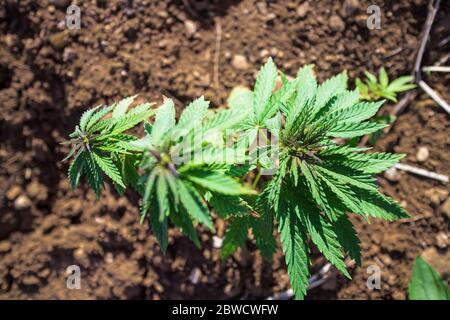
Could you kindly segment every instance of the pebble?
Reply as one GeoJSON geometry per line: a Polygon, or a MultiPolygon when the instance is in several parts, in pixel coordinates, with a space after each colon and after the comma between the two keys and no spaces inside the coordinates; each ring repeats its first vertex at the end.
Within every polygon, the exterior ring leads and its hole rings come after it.
{"type": "Polygon", "coordinates": [[[436,207],[440,205],[447,197],[448,195],[448,191],[443,189],[437,188],[432,188],[424,191],[424,195],[429,199],[432,205],[436,207]]]}
{"type": "Polygon", "coordinates": [[[0,253],[6,253],[10,251],[11,249],[11,243],[7,241],[1,241],[0,244],[0,253]]]}
{"type": "Polygon", "coordinates": [[[416,155],[417,161],[422,162],[426,161],[429,157],[429,150],[425,147],[420,147],[418,150],[416,155]]]}
{"type": "Polygon", "coordinates": [[[249,64],[246,57],[242,55],[238,54],[233,56],[232,63],[233,67],[239,70],[244,70],[249,68],[249,64]]]}
{"type": "Polygon", "coordinates": [[[345,30],[345,22],[337,15],[332,15],[329,21],[331,29],[334,31],[341,31],[345,30]]]}
{"type": "Polygon", "coordinates": [[[27,286],[31,286],[40,284],[40,281],[38,277],[34,275],[30,275],[23,277],[21,282],[25,285],[27,286]]]}
{"type": "Polygon", "coordinates": [[[447,216],[448,219],[450,219],[450,198],[447,198],[447,199],[441,207],[441,210],[443,214],[447,216]]]}
{"type": "Polygon", "coordinates": [[[352,15],[353,15],[360,5],[358,0],[345,0],[341,10],[341,15],[344,17],[348,17],[352,15]]]}
{"type": "Polygon", "coordinates": [[[444,249],[448,247],[449,243],[449,239],[447,234],[443,232],[439,232],[436,236],[436,239],[437,245],[439,248],[444,249]]]}
{"type": "Polygon", "coordinates": [[[18,185],[14,185],[7,191],[6,195],[7,199],[11,201],[15,199],[21,194],[22,190],[20,186],[18,185]]]}
{"type": "Polygon", "coordinates": [[[303,3],[297,7],[296,13],[299,18],[302,18],[306,17],[309,7],[309,6],[308,2],[305,2],[303,3]]]}
{"type": "Polygon", "coordinates": [[[200,269],[196,267],[196,268],[193,269],[189,276],[189,281],[193,284],[197,284],[202,274],[200,269]]]}
{"type": "Polygon", "coordinates": [[[69,39],[69,33],[66,31],[68,30],[66,30],[53,34],[49,37],[49,41],[52,46],[56,49],[61,49],[65,47],[68,43],[69,39]]]}
{"type": "Polygon", "coordinates": [[[213,236],[213,247],[217,249],[221,248],[223,243],[223,238],[221,238],[217,236],[213,236]]]}
{"type": "Polygon", "coordinates": [[[392,167],[387,170],[386,170],[384,174],[385,178],[392,182],[397,182],[399,180],[400,176],[397,169],[393,167],[392,167]]]}
{"type": "Polygon", "coordinates": [[[195,23],[191,20],[186,20],[184,23],[186,34],[189,38],[193,37],[197,30],[197,27],[195,23]]]}
{"type": "Polygon", "coordinates": [[[15,200],[14,205],[15,209],[20,210],[22,210],[30,207],[31,206],[31,202],[29,198],[25,195],[21,195],[15,200]]]}

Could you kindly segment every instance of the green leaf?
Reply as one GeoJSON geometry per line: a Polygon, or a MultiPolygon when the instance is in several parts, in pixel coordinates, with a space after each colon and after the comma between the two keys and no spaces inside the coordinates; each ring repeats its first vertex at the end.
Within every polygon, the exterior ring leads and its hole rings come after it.
{"type": "Polygon", "coordinates": [[[420,257],[417,257],[413,268],[411,280],[408,287],[409,297],[410,300],[450,300],[450,289],[445,282],[435,270],[420,257]]]}
{"type": "Polygon", "coordinates": [[[227,100],[227,105],[231,108],[242,110],[250,110],[252,109],[253,99],[253,94],[251,90],[245,87],[239,87],[239,86],[233,88],[227,100]]]}
{"type": "Polygon", "coordinates": [[[267,260],[271,261],[274,254],[276,250],[276,241],[273,232],[274,229],[273,218],[271,213],[268,209],[266,213],[265,211],[260,218],[253,217],[249,217],[249,222],[252,229],[256,244],[258,248],[262,254],[267,260]]]}
{"type": "Polygon", "coordinates": [[[160,245],[162,253],[165,253],[167,249],[168,243],[168,224],[167,217],[164,217],[161,221],[158,214],[159,210],[158,205],[156,199],[151,200],[150,219],[150,224],[155,235],[160,245]]]}
{"type": "Polygon", "coordinates": [[[296,299],[303,299],[306,293],[307,288],[309,284],[309,267],[310,263],[308,255],[309,251],[307,243],[307,236],[305,231],[297,219],[296,216],[287,212],[282,212],[279,216],[278,228],[285,258],[290,281],[291,282],[296,299]]]}
{"type": "Polygon", "coordinates": [[[209,106],[209,102],[204,100],[203,96],[190,103],[182,113],[176,126],[176,131],[174,134],[174,138],[176,139],[181,136],[187,135],[190,131],[201,124],[207,112],[209,106]]]}
{"type": "Polygon", "coordinates": [[[103,186],[103,181],[100,168],[96,161],[94,159],[92,153],[84,152],[82,153],[87,165],[87,175],[88,181],[91,186],[96,194],[97,198],[101,197],[100,196],[100,191],[102,184],[103,186]]]}
{"type": "Polygon", "coordinates": [[[155,121],[152,127],[152,134],[151,138],[154,145],[160,145],[162,140],[163,142],[167,136],[169,132],[175,125],[175,110],[173,100],[165,98],[163,104],[157,109],[155,117],[155,121]]]}
{"type": "Polygon", "coordinates": [[[81,131],[85,132],[86,131],[86,127],[91,117],[96,110],[101,107],[101,105],[97,106],[97,107],[86,110],[82,115],[80,119],[80,124],[79,126],[81,131]]]}
{"type": "Polygon", "coordinates": [[[260,123],[265,119],[265,115],[271,95],[275,85],[275,81],[277,76],[277,70],[271,58],[269,58],[265,65],[260,69],[255,85],[253,95],[253,110],[256,116],[256,120],[260,123]]]}
{"type": "Polygon", "coordinates": [[[194,226],[192,221],[189,215],[184,209],[183,207],[179,207],[180,211],[176,210],[171,210],[170,213],[170,218],[174,224],[176,226],[190,239],[193,241],[196,246],[196,247],[200,249],[201,245],[194,226]]]}
{"type": "Polygon", "coordinates": [[[322,83],[317,89],[316,94],[316,100],[314,105],[313,114],[317,112],[326,105],[327,102],[333,97],[345,91],[347,87],[347,82],[348,78],[346,73],[344,72],[331,78],[322,83]]]}
{"type": "Polygon", "coordinates": [[[182,173],[187,177],[185,178],[196,184],[211,191],[227,195],[232,195],[253,194],[256,192],[243,186],[237,181],[231,177],[219,172],[210,171],[198,169],[191,169],[182,173]]]}
{"type": "Polygon", "coordinates": [[[387,124],[382,124],[370,122],[352,123],[342,122],[338,122],[327,134],[328,136],[340,138],[351,138],[356,137],[375,132],[388,126],[387,124]]]}
{"type": "Polygon", "coordinates": [[[157,180],[156,189],[156,194],[158,203],[159,213],[159,220],[162,221],[164,220],[166,216],[168,216],[170,211],[169,206],[169,197],[168,184],[165,178],[166,174],[160,174],[157,180]]]}
{"type": "Polygon", "coordinates": [[[179,194],[180,200],[186,210],[191,216],[194,220],[199,222],[203,224],[212,231],[214,231],[214,226],[210,215],[209,214],[208,209],[205,205],[200,195],[195,188],[190,185],[188,181],[179,181],[179,194]]]}
{"type": "Polygon", "coordinates": [[[312,240],[316,245],[320,252],[340,271],[347,277],[351,279],[350,275],[346,269],[343,252],[341,250],[341,245],[337,239],[337,235],[332,228],[330,224],[323,219],[319,211],[305,201],[300,203],[297,207],[298,211],[298,217],[304,226],[308,231],[312,240]]]}
{"type": "Polygon", "coordinates": [[[337,236],[337,239],[342,247],[357,264],[357,265],[361,266],[361,254],[360,241],[353,225],[347,216],[341,216],[338,220],[332,223],[333,230],[337,236]]]}
{"type": "Polygon", "coordinates": [[[82,174],[85,163],[84,159],[85,155],[83,153],[79,153],[76,157],[72,162],[70,166],[68,171],[68,175],[71,185],[72,188],[74,189],[78,186],[80,178],[82,174]]]}
{"type": "Polygon", "coordinates": [[[226,259],[237,250],[237,249],[245,244],[247,238],[248,228],[248,220],[247,216],[242,218],[236,218],[230,223],[228,227],[223,241],[221,253],[221,259],[224,260],[226,259]]]}
{"type": "Polygon", "coordinates": [[[93,158],[98,165],[107,176],[109,177],[116,183],[120,186],[124,188],[126,187],[124,183],[123,179],[119,170],[116,166],[111,159],[107,158],[104,156],[95,151],[91,153],[93,158]]]}
{"type": "Polygon", "coordinates": [[[388,75],[384,67],[381,67],[379,71],[379,81],[382,87],[385,88],[388,86],[389,80],[388,75]]]}
{"type": "Polygon", "coordinates": [[[114,108],[112,116],[114,118],[119,118],[125,115],[129,107],[133,102],[137,96],[138,95],[134,95],[126,98],[117,103],[114,108]]]}

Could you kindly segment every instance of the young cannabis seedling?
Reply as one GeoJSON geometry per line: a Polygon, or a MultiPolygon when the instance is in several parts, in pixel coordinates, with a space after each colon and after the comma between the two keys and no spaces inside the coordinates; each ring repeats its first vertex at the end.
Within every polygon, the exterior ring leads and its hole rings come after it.
{"type": "Polygon", "coordinates": [[[379,71],[378,80],[375,75],[365,70],[366,79],[365,84],[361,79],[357,78],[355,81],[355,84],[361,95],[361,99],[371,101],[376,101],[384,98],[397,103],[397,95],[398,93],[410,90],[417,86],[413,83],[414,77],[410,76],[402,76],[390,82],[386,71],[383,66],[379,71]]]}
{"type": "Polygon", "coordinates": [[[155,111],[146,103],[126,112],[134,97],[128,98],[110,107],[88,110],[82,117],[69,142],[73,147],[69,157],[75,157],[69,169],[71,184],[76,187],[82,174],[86,175],[98,197],[105,173],[121,193],[129,183],[141,196],[141,222],[147,217],[163,251],[167,248],[168,238],[167,232],[169,220],[183,231],[196,245],[200,245],[194,228],[200,223],[209,230],[214,230],[210,209],[222,218],[230,220],[223,244],[222,255],[224,259],[245,243],[250,228],[257,246],[269,260],[277,248],[273,232],[276,224],[279,233],[289,275],[296,298],[304,298],[309,280],[309,246],[314,243],[327,259],[349,278],[343,258],[346,253],[359,264],[361,264],[359,240],[348,215],[353,212],[367,220],[371,217],[393,220],[406,217],[406,212],[391,199],[380,193],[373,175],[381,172],[398,162],[404,156],[385,153],[367,153],[368,148],[358,148],[339,143],[334,138],[351,138],[375,132],[387,125],[366,121],[376,114],[383,102],[361,102],[358,90],[347,91],[347,77],[344,72],[318,85],[311,65],[299,69],[296,79],[289,80],[282,74],[283,87],[273,93],[278,71],[270,58],[259,72],[253,91],[241,89],[233,92],[229,100],[230,108],[213,113],[208,112],[209,103],[202,98],[195,100],[186,107],[176,123],[174,103],[169,98],[155,111]],[[143,121],[146,134],[141,140],[124,132],[143,121]],[[252,184],[263,188],[259,195],[245,184],[254,177],[253,171],[259,172],[252,184]],[[272,176],[258,184],[263,170],[271,170],[272,176]],[[154,121],[146,121],[155,113],[154,121]],[[265,143],[259,144],[259,135],[265,143]]]}
{"type": "MultiPolygon", "coordinates": [[[[279,155],[277,172],[265,186],[255,205],[265,223],[264,230],[273,230],[273,220],[277,223],[289,274],[296,298],[301,298],[305,295],[309,279],[309,242],[314,243],[324,256],[349,278],[344,261],[344,251],[360,265],[360,249],[358,237],[348,217],[348,213],[355,213],[367,220],[371,217],[393,220],[409,216],[395,201],[379,193],[373,174],[381,172],[398,162],[403,156],[386,153],[366,153],[367,149],[357,148],[337,144],[333,138],[352,138],[373,132],[387,126],[366,121],[378,111],[383,102],[360,102],[358,91],[347,91],[347,75],[341,74],[318,85],[312,71],[312,66],[307,66],[299,70],[296,78],[291,81],[284,80],[283,88],[274,94],[270,94],[277,75],[270,60],[259,74],[253,95],[246,93],[247,103],[235,97],[231,101],[239,101],[240,106],[250,108],[254,114],[275,116],[250,126],[246,124],[240,128],[245,132],[263,126],[279,138],[279,143],[273,147],[279,155]]],[[[246,226],[253,227],[257,244],[261,231],[248,224],[245,217],[234,219],[229,227],[224,244],[234,248],[243,243],[247,233],[246,226]]],[[[273,252],[271,241],[259,241],[263,253],[270,257],[273,252]]]]}
{"type": "MultiPolygon", "coordinates": [[[[85,111],[81,117],[79,124],[70,136],[71,139],[64,143],[72,146],[70,153],[64,160],[75,157],[69,168],[68,175],[73,189],[77,186],[82,175],[86,175],[89,183],[99,198],[100,196],[100,190],[103,184],[103,174],[107,175],[111,179],[118,190],[123,190],[126,186],[126,177],[121,170],[120,163],[128,162],[136,149],[129,143],[136,139],[134,136],[126,134],[124,132],[151,116],[155,112],[151,109],[151,104],[147,103],[142,104],[127,112],[128,108],[136,97],[134,96],[125,99],[116,104],[106,107],[99,106],[85,111]],[[107,114],[111,117],[105,118],[107,114]]],[[[125,169],[134,169],[129,164],[125,169]]]]}

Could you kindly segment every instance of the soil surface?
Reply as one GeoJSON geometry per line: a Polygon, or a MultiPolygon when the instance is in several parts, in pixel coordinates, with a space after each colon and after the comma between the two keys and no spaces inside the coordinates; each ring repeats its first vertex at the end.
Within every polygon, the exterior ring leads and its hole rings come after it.
{"type": "MultiPolygon", "coordinates": [[[[139,224],[136,195],[131,192],[120,198],[112,188],[103,191],[100,201],[86,186],[72,191],[66,178],[67,164],[61,162],[68,150],[60,144],[70,134],[84,109],[103,103],[109,103],[139,92],[141,100],[162,101],[162,94],[174,98],[179,109],[190,100],[203,94],[215,106],[221,106],[232,88],[238,85],[251,86],[260,67],[270,55],[285,74],[293,74],[303,64],[314,63],[319,78],[323,79],[346,69],[351,79],[384,66],[392,77],[411,73],[427,11],[427,0],[374,2],[381,7],[381,29],[369,30],[366,25],[368,7],[373,1],[352,0],[338,1],[213,1],[191,0],[157,1],[73,1],[81,6],[81,30],[67,30],[64,18],[69,0],[37,1],[1,0],[0,12],[0,299],[24,298],[31,299],[109,299],[236,298],[261,299],[290,288],[282,253],[278,251],[272,263],[264,260],[251,241],[223,264],[219,259],[219,249],[213,248],[213,235],[201,229],[202,251],[176,230],[170,230],[169,252],[164,256],[147,226],[139,224]],[[69,290],[66,286],[66,267],[77,264],[81,269],[81,290],[69,290]]],[[[417,255],[423,255],[448,281],[450,276],[449,228],[450,204],[448,184],[398,171],[378,178],[383,191],[402,203],[413,218],[392,223],[373,220],[370,224],[354,219],[362,241],[363,266],[350,268],[353,280],[346,280],[332,269],[328,282],[309,292],[308,299],[405,299],[413,261],[417,255]],[[365,269],[376,264],[382,271],[381,290],[368,290],[366,283],[370,275],[365,269]]],[[[398,118],[390,132],[378,140],[375,150],[407,153],[404,163],[450,176],[450,154],[449,115],[424,94],[420,93],[398,118]]],[[[448,63],[450,24],[450,8],[447,2],[438,13],[424,61],[425,65],[448,63]]],[[[424,76],[427,82],[449,102],[450,75],[442,72],[424,76]]],[[[227,224],[216,218],[217,235],[222,237],[227,224]]],[[[313,273],[326,263],[318,254],[312,266],[313,273]]],[[[389,112],[394,106],[386,103],[382,112],[389,112]]]]}

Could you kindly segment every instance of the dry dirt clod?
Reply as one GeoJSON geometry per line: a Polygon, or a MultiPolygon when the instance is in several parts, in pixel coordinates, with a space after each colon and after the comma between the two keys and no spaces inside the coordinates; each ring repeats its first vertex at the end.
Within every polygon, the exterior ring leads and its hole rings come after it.
{"type": "Polygon", "coordinates": [[[7,191],[6,196],[6,198],[11,201],[14,200],[21,194],[22,190],[20,186],[18,185],[14,185],[7,191]]]}
{"type": "Polygon", "coordinates": [[[400,176],[398,170],[396,168],[392,167],[385,171],[384,175],[386,179],[387,179],[392,182],[397,182],[399,180],[400,176]]]}
{"type": "Polygon", "coordinates": [[[197,30],[197,27],[195,23],[191,20],[186,20],[184,23],[186,34],[189,38],[193,37],[195,34],[197,30]]]}
{"type": "Polygon", "coordinates": [[[0,244],[0,253],[6,253],[10,251],[11,249],[11,243],[7,241],[1,241],[0,244]]]}
{"type": "Polygon", "coordinates": [[[449,245],[449,239],[447,234],[443,232],[439,232],[436,236],[436,238],[437,244],[439,248],[444,249],[449,245]]]}
{"type": "Polygon", "coordinates": [[[421,162],[425,162],[429,157],[429,150],[425,147],[420,147],[417,152],[416,157],[417,161],[421,162]]]}
{"type": "Polygon", "coordinates": [[[302,18],[306,17],[309,7],[309,6],[308,2],[305,2],[303,3],[297,7],[296,13],[299,18],[302,18]]]}
{"type": "Polygon", "coordinates": [[[448,219],[450,219],[450,198],[447,198],[447,199],[441,207],[441,210],[443,214],[447,216],[448,219]]]}
{"type": "Polygon", "coordinates": [[[359,7],[360,5],[358,0],[345,0],[340,13],[344,17],[348,17],[354,14],[359,7]]]}
{"type": "Polygon", "coordinates": [[[14,205],[15,209],[20,210],[22,210],[30,207],[32,203],[31,202],[29,198],[25,195],[21,195],[15,200],[14,205]]]}
{"type": "Polygon", "coordinates": [[[424,191],[424,195],[429,199],[431,204],[435,207],[439,206],[447,197],[448,195],[448,191],[440,188],[432,188],[424,191]]]}
{"type": "Polygon", "coordinates": [[[344,31],[345,29],[345,23],[338,15],[334,15],[330,18],[329,23],[330,27],[333,31],[338,32],[344,31]]]}
{"type": "Polygon", "coordinates": [[[232,62],[233,67],[239,70],[244,70],[249,68],[249,64],[246,57],[244,55],[236,54],[238,55],[234,55],[232,62]]]}

